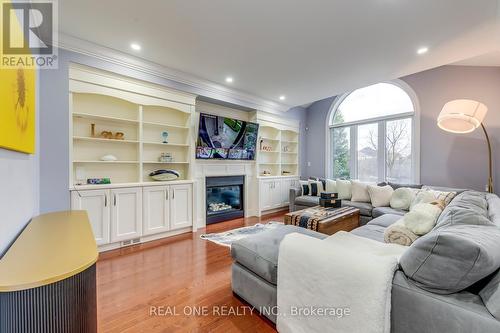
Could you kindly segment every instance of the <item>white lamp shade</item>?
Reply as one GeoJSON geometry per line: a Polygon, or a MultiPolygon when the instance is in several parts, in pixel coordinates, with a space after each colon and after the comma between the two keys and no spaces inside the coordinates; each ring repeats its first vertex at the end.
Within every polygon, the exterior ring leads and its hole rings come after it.
{"type": "Polygon", "coordinates": [[[488,108],[484,104],[477,101],[464,99],[458,99],[446,103],[443,108],[438,117],[437,123],[440,128],[446,131],[456,133],[468,133],[473,131],[480,126],[486,115],[488,108]]]}

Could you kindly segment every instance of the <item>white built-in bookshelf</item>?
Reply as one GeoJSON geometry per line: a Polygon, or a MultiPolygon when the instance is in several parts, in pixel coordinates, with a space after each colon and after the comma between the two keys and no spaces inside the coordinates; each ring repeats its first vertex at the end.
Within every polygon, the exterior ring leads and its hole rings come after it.
{"type": "Polygon", "coordinates": [[[84,184],[88,178],[110,178],[112,184],[140,183],[153,182],[148,173],[160,169],[173,169],[180,173],[180,180],[187,180],[191,178],[192,150],[191,138],[192,118],[194,100],[185,95],[124,81],[119,78],[111,77],[77,68],[72,70],[70,78],[71,140],[70,185],[84,184]],[[158,160],[162,153],[171,155],[172,160],[168,162],[158,160]],[[106,161],[101,159],[107,155],[113,155],[117,161],[106,161]],[[168,133],[167,143],[164,143],[163,131],[168,133]],[[113,136],[109,138],[102,132],[111,132],[113,136]],[[122,137],[116,138],[116,132],[123,133],[122,137]]]}
{"type": "Polygon", "coordinates": [[[259,130],[258,151],[258,172],[259,176],[296,176],[299,174],[298,161],[298,147],[299,135],[297,131],[286,129],[281,129],[268,125],[261,125],[259,130]]]}

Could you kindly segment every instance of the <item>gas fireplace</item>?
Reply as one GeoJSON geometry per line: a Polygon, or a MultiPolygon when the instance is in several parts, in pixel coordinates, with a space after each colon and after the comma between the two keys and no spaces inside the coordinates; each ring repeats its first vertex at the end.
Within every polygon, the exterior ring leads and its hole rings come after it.
{"type": "Polygon", "coordinates": [[[244,176],[225,176],[221,177],[206,177],[206,223],[209,224],[220,222],[232,219],[239,218],[244,216],[244,176]]]}

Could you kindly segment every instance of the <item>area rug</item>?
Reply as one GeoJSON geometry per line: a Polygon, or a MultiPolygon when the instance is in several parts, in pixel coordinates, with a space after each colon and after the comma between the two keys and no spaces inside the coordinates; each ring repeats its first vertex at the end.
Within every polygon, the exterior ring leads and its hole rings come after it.
{"type": "Polygon", "coordinates": [[[284,224],[281,222],[276,222],[272,221],[265,224],[258,223],[252,226],[239,228],[219,233],[204,234],[199,237],[223,246],[230,247],[233,242],[246,237],[260,233],[266,230],[273,229],[284,224]]]}

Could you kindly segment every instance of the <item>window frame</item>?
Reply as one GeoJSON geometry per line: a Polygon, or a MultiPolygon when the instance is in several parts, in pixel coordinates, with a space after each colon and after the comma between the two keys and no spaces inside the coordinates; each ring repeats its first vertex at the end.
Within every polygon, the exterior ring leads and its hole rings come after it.
{"type": "Polygon", "coordinates": [[[351,179],[356,179],[358,176],[357,164],[358,165],[357,147],[358,141],[358,125],[378,123],[378,154],[377,159],[378,177],[378,181],[386,181],[387,174],[386,165],[386,121],[412,118],[412,136],[411,140],[412,166],[412,183],[420,183],[420,110],[418,100],[416,95],[412,88],[405,82],[398,79],[398,80],[379,82],[397,86],[405,92],[409,97],[413,105],[414,112],[407,112],[350,122],[346,122],[339,124],[333,124],[333,120],[339,107],[346,98],[356,89],[338,96],[333,101],[327,116],[326,126],[325,173],[326,177],[333,178],[332,157],[333,159],[333,146],[331,140],[332,128],[350,127],[350,169],[351,179]]]}

